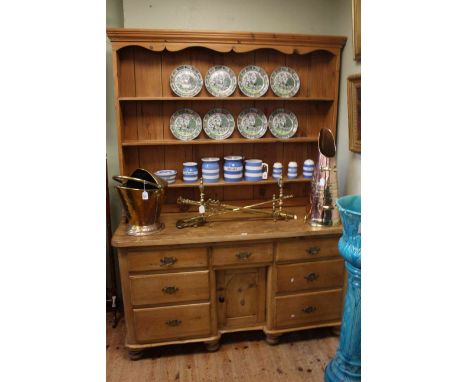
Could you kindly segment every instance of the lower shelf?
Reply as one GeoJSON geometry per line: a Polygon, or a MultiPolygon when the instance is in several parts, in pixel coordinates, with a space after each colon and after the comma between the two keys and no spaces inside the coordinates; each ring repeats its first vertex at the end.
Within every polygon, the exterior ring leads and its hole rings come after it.
{"type": "MultiPolygon", "coordinates": [[[[229,182],[222,180],[212,183],[208,183],[204,182],[204,187],[235,186],[246,186],[257,185],[276,184],[278,180],[270,178],[271,179],[256,181],[247,181],[229,182]]],[[[199,182],[189,183],[184,182],[178,179],[173,183],[168,185],[168,187],[173,188],[190,188],[199,187],[199,182]]],[[[311,182],[311,178],[305,178],[301,176],[296,177],[291,179],[287,178],[283,178],[283,183],[304,183],[311,182]]]]}

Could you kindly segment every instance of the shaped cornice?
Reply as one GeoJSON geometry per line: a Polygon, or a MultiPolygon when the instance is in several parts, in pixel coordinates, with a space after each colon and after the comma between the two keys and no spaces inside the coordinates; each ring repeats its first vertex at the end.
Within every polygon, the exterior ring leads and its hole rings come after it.
{"type": "Polygon", "coordinates": [[[261,49],[274,49],[285,54],[306,54],[318,50],[324,50],[336,55],[346,42],[346,37],[338,36],[287,34],[266,33],[258,32],[253,33],[245,32],[190,31],[186,30],[157,30],[143,29],[109,28],[107,34],[115,51],[128,46],[138,46],[157,52],[165,50],[172,52],[179,51],[191,47],[202,47],[223,53],[233,51],[237,53],[243,53],[261,49]]]}

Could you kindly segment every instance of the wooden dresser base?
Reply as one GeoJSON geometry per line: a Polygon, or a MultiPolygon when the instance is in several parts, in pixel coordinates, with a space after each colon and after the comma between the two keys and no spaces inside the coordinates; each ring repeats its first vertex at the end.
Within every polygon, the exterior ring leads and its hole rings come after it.
{"type": "Polygon", "coordinates": [[[126,345],[130,359],[140,359],[145,349],[168,345],[201,342],[205,344],[207,351],[217,351],[223,333],[257,330],[264,331],[267,344],[276,345],[283,333],[322,327],[340,327],[344,290],[344,264],[336,251],[342,227],[312,228],[302,222],[294,221],[286,222],[256,221],[231,222],[227,221],[181,231],[175,228],[174,221],[185,214],[169,214],[163,216],[167,228],[160,233],[141,238],[130,237],[124,234],[125,225],[121,225],[114,235],[113,244],[118,250],[127,329],[126,345]],[[249,235],[241,235],[248,230],[249,235]]]}

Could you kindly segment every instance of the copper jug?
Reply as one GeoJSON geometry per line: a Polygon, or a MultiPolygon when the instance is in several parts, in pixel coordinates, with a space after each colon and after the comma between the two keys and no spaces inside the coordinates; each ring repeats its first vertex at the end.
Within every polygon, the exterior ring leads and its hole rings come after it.
{"type": "Polygon", "coordinates": [[[336,206],[337,196],[336,150],[335,140],[332,131],[323,127],[319,133],[318,142],[319,156],[314,171],[312,180],[310,202],[310,208],[305,220],[312,226],[325,226],[336,225],[340,223],[339,214],[336,206]]]}

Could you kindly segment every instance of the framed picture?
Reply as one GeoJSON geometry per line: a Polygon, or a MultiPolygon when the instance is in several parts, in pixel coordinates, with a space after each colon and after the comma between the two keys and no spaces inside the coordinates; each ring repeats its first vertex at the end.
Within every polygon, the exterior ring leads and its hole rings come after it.
{"type": "Polygon", "coordinates": [[[354,60],[359,61],[361,60],[361,0],[352,0],[352,8],[353,30],[353,42],[354,60]]]}
{"type": "Polygon", "coordinates": [[[361,74],[356,74],[348,77],[347,82],[348,117],[349,133],[349,150],[357,153],[361,153],[361,74]]]}

